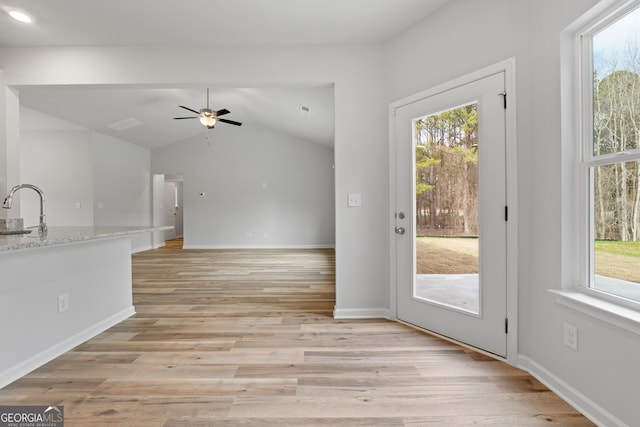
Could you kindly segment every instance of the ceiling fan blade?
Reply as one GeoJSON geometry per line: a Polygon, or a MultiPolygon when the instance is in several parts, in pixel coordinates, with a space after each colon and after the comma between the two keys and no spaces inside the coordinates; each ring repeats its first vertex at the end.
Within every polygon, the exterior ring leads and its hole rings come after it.
{"type": "Polygon", "coordinates": [[[177,120],[186,119],[195,119],[200,117],[195,117],[191,116],[193,117],[175,117],[173,118],[177,120]]]}
{"type": "Polygon", "coordinates": [[[180,107],[187,110],[192,112],[196,114],[200,114],[200,112],[184,106],[180,105],[178,106],[180,107]]]}
{"type": "Polygon", "coordinates": [[[233,125],[240,126],[243,124],[240,122],[224,119],[219,119],[217,120],[224,123],[232,124],[233,125]]]}
{"type": "Polygon", "coordinates": [[[215,115],[219,117],[219,116],[223,115],[231,113],[230,112],[230,111],[226,109],[222,109],[215,112],[215,115]]]}

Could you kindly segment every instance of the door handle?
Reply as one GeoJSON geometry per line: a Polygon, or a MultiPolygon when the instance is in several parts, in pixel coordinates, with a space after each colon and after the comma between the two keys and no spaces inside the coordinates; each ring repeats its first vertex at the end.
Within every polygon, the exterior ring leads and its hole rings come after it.
{"type": "Polygon", "coordinates": [[[401,235],[405,234],[405,228],[403,227],[395,227],[395,233],[401,235]]]}

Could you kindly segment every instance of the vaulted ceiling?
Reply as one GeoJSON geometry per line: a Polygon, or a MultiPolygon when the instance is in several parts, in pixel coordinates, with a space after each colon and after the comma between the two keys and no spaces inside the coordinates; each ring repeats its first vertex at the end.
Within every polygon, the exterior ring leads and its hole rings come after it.
{"type": "MultiPolygon", "coordinates": [[[[0,0],[0,8],[5,12],[15,8],[34,18],[31,24],[16,22],[5,13],[0,13],[0,47],[95,46],[145,46],[208,47],[242,45],[319,45],[381,43],[437,10],[449,0],[162,0],[113,0],[98,2],[83,0],[0,0]]],[[[207,130],[194,120],[174,121],[172,117],[190,115],[177,105],[183,105],[198,110],[206,106],[206,87],[89,87],[69,86],[59,87],[19,87],[21,104],[34,110],[149,148],[153,148],[192,137],[207,130]],[[137,125],[120,131],[114,128],[133,124],[137,125]]],[[[283,88],[211,88],[211,109],[230,109],[229,119],[269,127],[309,141],[331,146],[333,142],[333,88],[329,87],[283,88]]]]}
{"type": "MultiPolygon", "coordinates": [[[[141,88],[137,87],[107,86],[86,87],[82,86],[28,86],[19,88],[21,105],[83,127],[152,149],[215,131],[206,129],[198,120],[173,120],[174,117],[197,116],[179,106],[179,104],[198,111],[207,105],[206,87],[141,88]]],[[[210,107],[214,110],[227,109],[231,112],[222,118],[267,127],[303,140],[333,147],[334,120],[333,87],[307,87],[302,88],[235,88],[210,90],[210,107]]],[[[39,122],[28,121],[30,116],[25,114],[21,129],[39,129],[39,122]]],[[[231,125],[218,122],[214,128],[231,125]]]]}

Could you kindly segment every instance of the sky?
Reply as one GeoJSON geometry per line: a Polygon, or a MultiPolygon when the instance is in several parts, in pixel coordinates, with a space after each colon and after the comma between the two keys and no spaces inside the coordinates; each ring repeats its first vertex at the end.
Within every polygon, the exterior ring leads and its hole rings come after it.
{"type": "Polygon", "coordinates": [[[617,56],[620,58],[617,69],[625,69],[640,72],[640,8],[637,8],[618,21],[605,28],[593,37],[594,66],[598,76],[603,76],[611,73],[609,58],[617,56]],[[629,48],[635,48],[636,53],[635,64],[629,62],[629,48]]]}

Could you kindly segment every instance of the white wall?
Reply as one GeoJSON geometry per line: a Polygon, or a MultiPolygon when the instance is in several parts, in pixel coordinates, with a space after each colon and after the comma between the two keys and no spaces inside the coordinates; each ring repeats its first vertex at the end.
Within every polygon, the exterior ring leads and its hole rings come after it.
{"type": "MultiPolygon", "coordinates": [[[[92,132],[91,138],[94,191],[93,207],[94,215],[94,226],[151,226],[151,193],[150,150],[97,132],[92,132]]],[[[150,232],[131,236],[132,244],[132,251],[136,252],[154,247],[150,232]]]]}
{"type": "MultiPolygon", "coordinates": [[[[20,112],[18,95],[16,90],[5,85],[4,72],[0,64],[0,125],[0,165],[0,194],[5,195],[14,184],[20,180],[20,157],[19,134],[20,112]]],[[[12,218],[16,217],[15,210],[11,216],[11,210],[0,209],[0,218],[12,218]]]]}
{"type": "MultiPolygon", "coordinates": [[[[46,195],[47,222],[49,226],[143,226],[151,224],[151,183],[149,150],[106,135],[91,131],[21,106],[20,157],[20,182],[10,184],[29,183],[40,187],[46,195]]],[[[39,200],[35,192],[28,190],[20,190],[19,216],[25,218],[25,226],[37,225],[39,212],[39,200]]],[[[152,247],[149,234],[132,235],[132,250],[137,251],[152,247]]]]}
{"type": "Polygon", "coordinates": [[[241,127],[233,127],[222,124],[211,131],[205,131],[198,137],[153,150],[152,155],[153,173],[174,174],[183,173],[184,248],[270,247],[333,247],[335,242],[333,149],[298,139],[261,126],[245,124],[241,127]]]}
{"type": "MultiPolygon", "coordinates": [[[[162,174],[152,174],[152,225],[155,227],[165,226],[164,211],[164,194],[165,176],[162,174]]],[[[164,246],[167,232],[165,231],[157,231],[152,234],[152,243],[154,248],[164,246]]]]}
{"type": "MultiPolygon", "coordinates": [[[[216,85],[236,87],[335,84],[335,168],[337,313],[386,314],[389,306],[388,268],[388,179],[387,110],[382,69],[384,65],[381,46],[364,46],[216,47],[215,52],[205,48],[172,48],[169,52],[166,47],[40,48],[25,49],[9,48],[0,49],[0,68],[5,69],[0,83],[12,85],[27,84],[199,84],[211,87],[216,85]],[[347,208],[346,203],[347,193],[362,193],[362,208],[347,208]]],[[[0,135],[0,148],[7,144],[0,135]]],[[[0,164],[0,176],[6,174],[0,164]]],[[[0,86],[0,96],[7,96],[0,86]]]]}
{"type": "Polygon", "coordinates": [[[94,221],[96,226],[109,225],[135,226],[144,225],[150,225],[151,182],[150,175],[150,154],[149,150],[106,135],[93,132],[91,138],[94,186],[95,195],[93,203],[95,212],[94,221]]]}
{"type": "MultiPolygon", "coordinates": [[[[47,222],[48,226],[93,226],[93,179],[91,146],[88,142],[92,133],[87,130],[34,130],[21,132],[20,141],[21,154],[20,158],[21,182],[35,185],[42,189],[45,195],[47,222]]],[[[20,216],[25,220],[25,227],[37,225],[39,221],[39,198],[34,191],[27,189],[20,190],[20,216]]]]}
{"type": "MultiPolygon", "coordinates": [[[[92,133],[86,129],[25,107],[19,107],[20,120],[19,149],[20,178],[15,182],[9,182],[10,186],[25,183],[36,185],[45,192],[47,222],[48,226],[82,226],[93,225],[93,180],[91,147],[88,143],[92,133]],[[80,203],[80,208],[76,207],[76,203],[80,203]]],[[[39,198],[35,192],[25,189],[18,192],[18,204],[10,215],[25,218],[25,227],[37,225],[39,221],[39,198]]]]}
{"type": "Polygon", "coordinates": [[[385,44],[388,101],[392,101],[434,86],[509,57],[516,57],[516,70],[519,225],[518,267],[519,363],[546,382],[604,425],[637,424],[640,414],[637,402],[637,386],[640,382],[640,372],[637,368],[637,357],[640,353],[640,337],[558,305],[547,289],[561,287],[561,208],[560,164],[561,143],[560,98],[560,32],[597,2],[593,0],[535,0],[455,0],[436,14],[385,44]],[[564,321],[579,327],[580,345],[577,353],[562,344],[564,321]]]}

